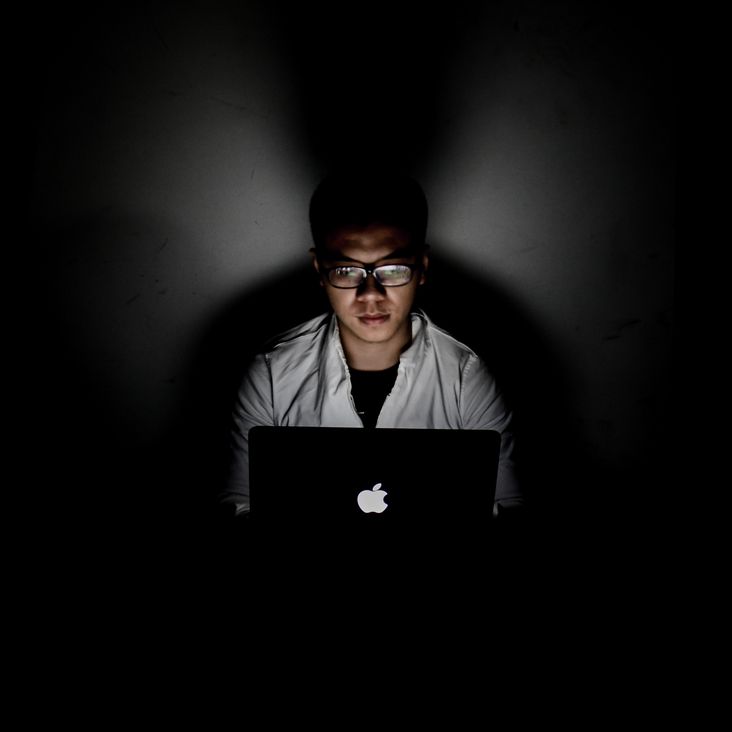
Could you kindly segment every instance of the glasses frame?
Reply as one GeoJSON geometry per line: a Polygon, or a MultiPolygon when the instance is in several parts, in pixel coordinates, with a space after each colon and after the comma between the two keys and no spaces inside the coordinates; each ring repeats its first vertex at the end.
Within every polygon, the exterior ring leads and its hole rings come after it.
{"type": "Polygon", "coordinates": [[[396,263],[371,266],[353,265],[349,264],[330,267],[325,267],[321,262],[320,267],[329,285],[338,289],[357,289],[365,283],[371,274],[379,286],[389,288],[406,286],[412,282],[415,273],[421,266],[420,264],[396,263]],[[406,282],[399,284],[387,284],[380,281],[376,274],[377,270],[381,268],[396,266],[410,268],[410,278],[406,282]],[[358,284],[347,286],[333,284],[330,278],[330,272],[336,270],[345,268],[358,269],[366,273],[363,278],[358,284]]]}

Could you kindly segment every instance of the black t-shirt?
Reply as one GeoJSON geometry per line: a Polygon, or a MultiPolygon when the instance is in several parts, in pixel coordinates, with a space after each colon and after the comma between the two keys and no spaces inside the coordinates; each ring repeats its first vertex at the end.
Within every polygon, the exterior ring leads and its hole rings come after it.
{"type": "Polygon", "coordinates": [[[349,367],[352,389],[352,395],[359,415],[365,427],[374,427],[384,402],[395,382],[398,371],[399,362],[386,370],[378,371],[360,371],[349,367]]]}

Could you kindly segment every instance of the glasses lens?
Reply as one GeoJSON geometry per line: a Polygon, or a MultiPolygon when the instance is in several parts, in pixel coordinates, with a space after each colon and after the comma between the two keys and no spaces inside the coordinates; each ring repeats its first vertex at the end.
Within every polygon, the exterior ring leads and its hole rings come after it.
{"type": "MultiPolygon", "coordinates": [[[[360,286],[367,276],[367,272],[364,268],[352,266],[341,266],[328,270],[328,277],[331,284],[336,287],[343,288],[355,288],[360,286]]],[[[413,269],[406,265],[384,265],[373,269],[374,275],[379,284],[383,286],[398,286],[407,284],[411,281],[413,269]]]]}
{"type": "Polygon", "coordinates": [[[329,280],[333,286],[347,288],[354,287],[358,287],[364,279],[365,272],[362,268],[354,267],[337,267],[330,270],[328,274],[329,280]]]}
{"type": "Polygon", "coordinates": [[[385,286],[397,286],[406,284],[411,280],[412,274],[412,269],[405,265],[385,265],[375,269],[374,273],[379,283],[385,286]]]}

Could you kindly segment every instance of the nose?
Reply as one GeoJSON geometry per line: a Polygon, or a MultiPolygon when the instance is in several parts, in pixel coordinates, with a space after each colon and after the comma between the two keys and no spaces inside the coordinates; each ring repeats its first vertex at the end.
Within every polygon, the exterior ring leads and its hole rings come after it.
{"type": "Polygon", "coordinates": [[[357,299],[361,300],[376,299],[382,299],[385,295],[385,288],[378,283],[373,273],[368,273],[365,279],[357,289],[357,299]]]}

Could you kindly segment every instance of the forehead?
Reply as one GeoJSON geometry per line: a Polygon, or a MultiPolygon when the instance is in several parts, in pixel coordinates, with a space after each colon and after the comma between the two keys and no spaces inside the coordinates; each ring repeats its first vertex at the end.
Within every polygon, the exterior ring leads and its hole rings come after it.
{"type": "Polygon", "coordinates": [[[324,256],[329,259],[350,259],[364,263],[368,263],[393,256],[397,258],[407,258],[414,255],[414,251],[410,249],[411,238],[408,232],[397,227],[382,225],[373,225],[364,228],[352,227],[346,227],[338,229],[328,235],[325,240],[324,256]]]}

